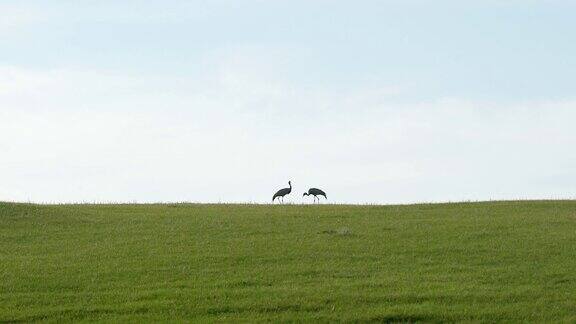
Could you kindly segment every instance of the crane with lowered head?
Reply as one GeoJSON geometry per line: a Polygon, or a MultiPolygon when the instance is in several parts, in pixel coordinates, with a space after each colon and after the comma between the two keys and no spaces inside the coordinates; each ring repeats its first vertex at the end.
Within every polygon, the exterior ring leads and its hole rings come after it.
{"type": "Polygon", "coordinates": [[[310,188],[310,189],[302,195],[304,196],[302,197],[311,195],[314,196],[314,200],[315,202],[317,198],[319,203],[320,199],[316,196],[324,196],[326,200],[327,198],[326,194],[323,190],[315,188],[310,188]]]}

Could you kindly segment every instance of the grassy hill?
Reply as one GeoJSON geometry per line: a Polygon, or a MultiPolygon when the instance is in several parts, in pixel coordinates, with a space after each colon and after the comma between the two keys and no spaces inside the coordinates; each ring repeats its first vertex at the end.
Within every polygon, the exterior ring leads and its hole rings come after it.
{"type": "Polygon", "coordinates": [[[52,206],[0,203],[0,321],[161,321],[165,320],[222,321],[438,321],[576,321],[576,201],[467,203],[399,206],[374,206],[302,205],[280,206],[252,205],[70,205],[52,206]]]}

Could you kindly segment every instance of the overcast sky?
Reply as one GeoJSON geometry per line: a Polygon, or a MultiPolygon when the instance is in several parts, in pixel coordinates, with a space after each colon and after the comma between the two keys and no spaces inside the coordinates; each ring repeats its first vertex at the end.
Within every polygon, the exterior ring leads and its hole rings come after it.
{"type": "Polygon", "coordinates": [[[181,201],[204,202],[270,202],[273,193],[292,180],[295,192],[285,201],[304,202],[301,194],[311,186],[324,189],[332,203],[399,203],[499,199],[576,198],[576,1],[533,0],[421,1],[414,0],[334,1],[295,0],[125,1],[2,1],[0,8],[0,200],[44,202],[134,202],[181,201]]]}

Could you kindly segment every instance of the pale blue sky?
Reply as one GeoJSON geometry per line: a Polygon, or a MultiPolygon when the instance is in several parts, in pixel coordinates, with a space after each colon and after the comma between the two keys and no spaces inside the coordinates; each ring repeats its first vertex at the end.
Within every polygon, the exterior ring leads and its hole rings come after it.
{"type": "Polygon", "coordinates": [[[568,198],[576,196],[576,154],[571,152],[576,139],[572,124],[576,117],[576,18],[576,2],[551,0],[451,1],[237,1],[0,1],[0,147],[8,156],[0,164],[0,200],[67,201],[265,201],[291,178],[299,188],[292,201],[301,202],[301,193],[311,185],[325,188],[337,202],[397,202],[529,198],[568,198]]]}
{"type": "Polygon", "coordinates": [[[576,3],[571,1],[254,1],[53,1],[4,1],[0,8],[8,8],[6,14],[29,12],[28,20],[8,33],[3,33],[2,60],[7,64],[46,68],[69,66],[135,73],[188,76],[199,72],[198,61],[218,51],[240,46],[263,47],[275,50],[272,58],[280,61],[290,72],[286,77],[295,82],[306,84],[337,84],[341,86],[377,81],[411,88],[412,96],[441,96],[458,94],[481,99],[546,99],[570,96],[576,83],[576,44],[572,31],[576,30],[576,3]]]}

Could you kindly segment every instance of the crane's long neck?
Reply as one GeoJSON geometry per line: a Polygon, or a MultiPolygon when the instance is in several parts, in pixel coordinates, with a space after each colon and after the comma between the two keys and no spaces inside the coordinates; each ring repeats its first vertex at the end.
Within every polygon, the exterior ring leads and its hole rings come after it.
{"type": "Polygon", "coordinates": [[[290,191],[292,190],[292,186],[290,181],[289,183],[289,187],[290,191]]]}

